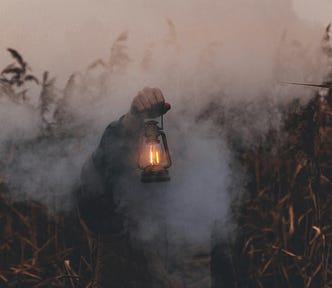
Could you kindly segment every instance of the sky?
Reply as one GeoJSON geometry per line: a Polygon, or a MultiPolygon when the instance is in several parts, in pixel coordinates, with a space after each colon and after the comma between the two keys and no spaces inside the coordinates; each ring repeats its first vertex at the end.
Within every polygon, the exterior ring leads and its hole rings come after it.
{"type": "MultiPolygon", "coordinates": [[[[218,15],[211,15],[211,10],[204,7],[204,1],[191,0],[173,1],[167,1],[135,0],[131,1],[113,0],[98,0],[94,1],[84,0],[0,0],[0,68],[9,63],[10,59],[5,49],[9,46],[19,50],[31,65],[37,75],[41,75],[42,71],[49,70],[58,76],[66,78],[71,72],[83,69],[98,57],[108,57],[111,44],[120,32],[125,30],[134,31],[138,29],[145,32],[145,37],[155,37],[160,29],[150,29],[151,26],[165,25],[165,18],[169,17],[176,23],[182,21],[182,15],[194,12],[193,19],[199,19],[213,26],[213,19],[218,15]]],[[[322,26],[326,26],[332,19],[332,0],[294,0],[292,5],[295,12],[300,17],[322,26]]],[[[222,4],[230,1],[209,1],[216,5],[216,10],[228,8],[222,4]]],[[[233,12],[232,6],[228,6],[230,16],[233,12]]],[[[289,0],[283,0],[279,2],[289,3],[289,0]]],[[[194,23],[187,21],[187,27],[194,23]]],[[[266,0],[267,5],[272,0],[266,0]]]]}
{"type": "Polygon", "coordinates": [[[310,20],[310,21],[326,25],[326,23],[328,23],[332,21],[332,1],[328,0],[294,0],[294,8],[297,14],[302,18],[310,20]]]}

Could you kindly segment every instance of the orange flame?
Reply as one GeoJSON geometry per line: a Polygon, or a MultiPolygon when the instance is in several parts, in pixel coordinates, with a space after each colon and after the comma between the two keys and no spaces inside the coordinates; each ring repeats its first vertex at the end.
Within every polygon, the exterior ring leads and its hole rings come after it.
{"type": "Polygon", "coordinates": [[[153,165],[153,156],[152,145],[150,145],[150,164],[153,165]]]}
{"type": "Polygon", "coordinates": [[[154,151],[156,150],[154,146],[153,148],[153,145],[150,145],[149,148],[149,161],[151,165],[156,165],[160,164],[160,158],[159,151],[154,151]]]}
{"type": "Polygon", "coordinates": [[[159,158],[159,153],[160,152],[156,151],[156,163],[159,164],[160,163],[159,158]]]}

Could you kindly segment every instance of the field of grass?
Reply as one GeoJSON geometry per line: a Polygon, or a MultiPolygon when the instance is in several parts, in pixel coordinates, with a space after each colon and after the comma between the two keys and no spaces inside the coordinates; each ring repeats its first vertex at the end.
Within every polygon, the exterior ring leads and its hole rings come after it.
{"type": "MultiPolygon", "coordinates": [[[[249,179],[246,188],[246,196],[241,201],[240,209],[235,209],[239,229],[235,242],[230,244],[231,256],[225,261],[222,251],[222,244],[214,250],[212,268],[215,281],[215,288],[219,287],[218,281],[227,283],[228,287],[332,287],[332,88],[324,97],[318,94],[313,96],[310,102],[302,106],[295,100],[289,105],[281,131],[270,131],[268,137],[253,148],[241,148],[230,138],[230,145],[234,145],[235,153],[245,169],[249,179]]],[[[93,261],[89,253],[87,239],[79,224],[75,211],[66,213],[53,211],[36,201],[13,201],[10,196],[11,191],[4,175],[0,180],[0,287],[92,287],[93,261]]],[[[73,115],[67,109],[65,96],[57,101],[53,98],[54,82],[46,71],[41,81],[31,73],[28,65],[17,51],[8,49],[15,62],[3,70],[0,79],[1,97],[6,97],[18,105],[28,105],[25,86],[30,82],[34,82],[41,87],[38,109],[42,125],[36,141],[62,139],[79,136],[71,124],[73,115]],[[47,117],[53,104],[52,122],[47,117]]],[[[1,171],[5,171],[6,164],[10,166],[23,143],[8,143],[5,157],[1,161],[1,171]]],[[[127,35],[121,35],[113,47],[113,51],[121,61],[108,65],[121,65],[128,60],[123,54],[121,42],[127,35]]],[[[65,91],[70,91],[72,77],[68,82],[65,91]]],[[[97,60],[94,65],[106,66],[103,61],[97,60]]],[[[215,117],[215,121],[222,125],[222,119],[215,117]]],[[[326,49],[326,53],[332,55],[331,50],[326,49]]]]}

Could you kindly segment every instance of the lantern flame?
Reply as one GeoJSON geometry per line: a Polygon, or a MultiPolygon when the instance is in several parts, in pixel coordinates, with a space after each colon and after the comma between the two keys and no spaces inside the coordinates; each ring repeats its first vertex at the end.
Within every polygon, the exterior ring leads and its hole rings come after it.
{"type": "Polygon", "coordinates": [[[151,161],[149,161],[151,165],[156,165],[160,164],[160,160],[159,151],[155,151],[156,149],[157,148],[152,146],[154,145],[150,145],[149,148],[149,160],[151,161]]]}
{"type": "Polygon", "coordinates": [[[159,153],[160,152],[156,151],[156,163],[159,164],[160,163],[159,158],[159,153]]]}
{"type": "Polygon", "coordinates": [[[152,145],[150,145],[150,164],[153,165],[153,154],[152,145]]]}

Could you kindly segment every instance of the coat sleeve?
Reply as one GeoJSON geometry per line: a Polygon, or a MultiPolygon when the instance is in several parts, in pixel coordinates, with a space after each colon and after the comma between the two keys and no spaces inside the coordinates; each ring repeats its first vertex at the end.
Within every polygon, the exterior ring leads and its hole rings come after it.
{"type": "Polygon", "coordinates": [[[128,133],[122,125],[122,116],[119,121],[112,122],[105,130],[101,139],[99,146],[89,159],[85,163],[81,172],[81,180],[80,187],[76,195],[77,206],[81,222],[91,231],[95,233],[110,233],[115,234],[123,232],[124,228],[124,218],[120,209],[116,202],[114,195],[114,190],[117,185],[117,180],[125,173],[129,166],[133,166],[132,152],[137,146],[139,134],[138,131],[128,133]]]}

